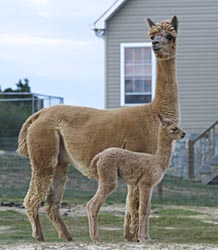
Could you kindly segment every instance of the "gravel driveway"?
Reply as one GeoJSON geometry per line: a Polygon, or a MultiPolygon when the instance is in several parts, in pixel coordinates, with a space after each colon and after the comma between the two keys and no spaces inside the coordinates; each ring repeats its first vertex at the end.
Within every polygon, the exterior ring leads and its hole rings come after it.
{"type": "Polygon", "coordinates": [[[204,245],[206,244],[199,245],[173,244],[150,244],[146,245],[138,243],[126,243],[126,242],[114,244],[107,243],[95,244],[91,243],[89,244],[79,243],[74,242],[72,243],[48,243],[32,244],[12,245],[4,246],[6,245],[1,246],[0,250],[57,250],[111,250],[218,250],[218,246],[210,245],[204,245]]]}

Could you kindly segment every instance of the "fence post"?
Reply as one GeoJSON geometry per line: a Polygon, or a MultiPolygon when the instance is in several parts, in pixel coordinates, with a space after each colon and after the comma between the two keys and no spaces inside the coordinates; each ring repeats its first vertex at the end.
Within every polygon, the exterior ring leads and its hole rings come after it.
{"type": "Polygon", "coordinates": [[[188,169],[189,179],[192,180],[194,179],[194,141],[193,141],[190,139],[189,138],[188,145],[188,169]]]}

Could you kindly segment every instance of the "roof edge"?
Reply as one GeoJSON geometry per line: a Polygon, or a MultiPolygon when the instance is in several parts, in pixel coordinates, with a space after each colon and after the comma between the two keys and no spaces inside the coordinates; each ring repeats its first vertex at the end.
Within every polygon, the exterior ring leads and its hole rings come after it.
{"type": "Polygon", "coordinates": [[[100,17],[94,22],[92,26],[91,25],[92,30],[100,32],[98,31],[101,31],[103,33],[106,28],[106,22],[108,18],[112,16],[114,12],[120,8],[123,3],[127,1],[128,0],[116,0],[100,17]]]}

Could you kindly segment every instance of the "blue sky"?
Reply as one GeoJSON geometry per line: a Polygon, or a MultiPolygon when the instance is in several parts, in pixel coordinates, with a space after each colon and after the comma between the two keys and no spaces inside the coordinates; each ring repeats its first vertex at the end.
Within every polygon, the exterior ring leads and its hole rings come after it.
{"type": "Polygon", "coordinates": [[[9,87],[15,88],[15,84],[19,79],[28,78],[30,81],[31,91],[35,93],[45,94],[64,97],[65,103],[66,104],[104,108],[104,43],[102,39],[96,37],[94,33],[90,28],[93,22],[107,9],[112,5],[115,0],[82,0],[78,1],[70,0],[0,0],[0,85],[2,89],[9,87]]]}

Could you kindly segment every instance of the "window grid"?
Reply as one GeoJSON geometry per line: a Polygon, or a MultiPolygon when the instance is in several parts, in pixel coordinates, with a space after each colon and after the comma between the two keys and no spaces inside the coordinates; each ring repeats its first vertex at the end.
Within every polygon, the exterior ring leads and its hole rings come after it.
{"type": "Polygon", "coordinates": [[[154,94],[154,58],[152,54],[151,45],[150,43],[139,43],[135,44],[121,44],[121,105],[133,105],[151,102],[154,94]]]}

